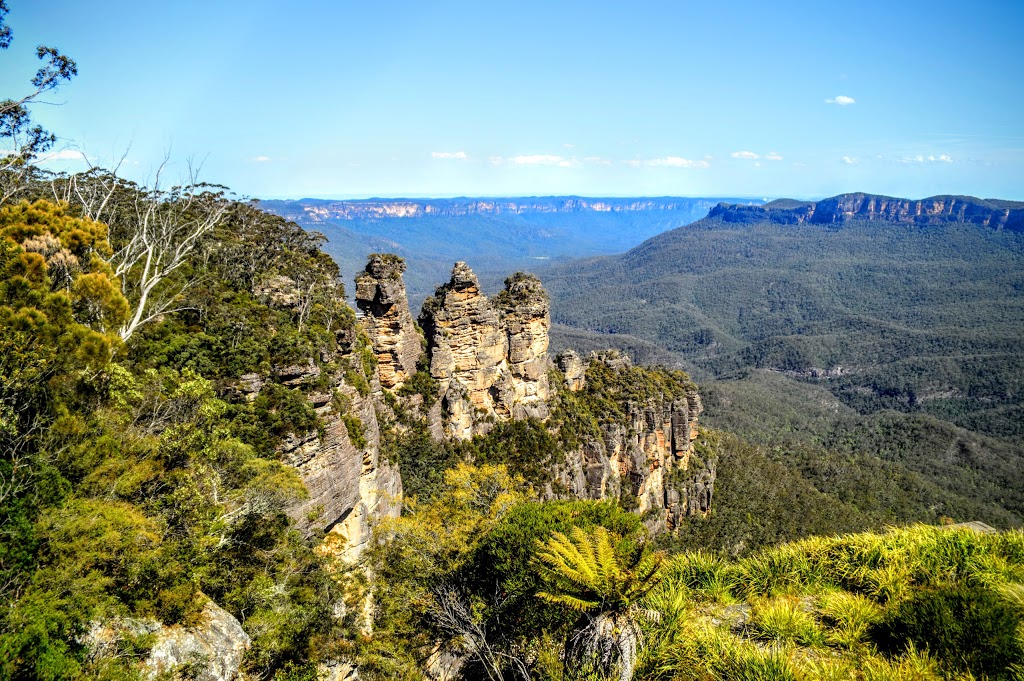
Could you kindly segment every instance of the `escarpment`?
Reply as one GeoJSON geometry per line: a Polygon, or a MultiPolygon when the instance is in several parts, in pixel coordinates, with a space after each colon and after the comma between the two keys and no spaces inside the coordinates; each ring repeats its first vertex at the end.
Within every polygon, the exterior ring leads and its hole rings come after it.
{"type": "MultiPolygon", "coordinates": [[[[383,400],[378,360],[373,354],[371,341],[353,319],[342,321],[334,333],[334,344],[312,349],[313,355],[300,362],[275,366],[269,376],[250,374],[241,377],[234,388],[245,400],[254,401],[268,384],[276,384],[302,393],[315,414],[316,426],[302,432],[292,432],[283,437],[276,448],[281,460],[297,470],[308,493],[306,498],[292,505],[288,512],[301,532],[309,537],[331,532],[340,539],[343,557],[355,559],[369,540],[371,520],[400,513],[402,486],[399,469],[381,455],[381,420],[392,418],[390,407],[383,400]]],[[[261,295],[273,304],[285,307],[298,304],[298,297],[291,294],[295,284],[282,276],[271,280],[261,295]]],[[[398,282],[402,306],[405,302],[399,273],[398,282]]],[[[382,279],[390,281],[382,271],[382,279]]]]}
{"type": "Polygon", "coordinates": [[[759,206],[721,203],[711,210],[708,217],[731,223],[750,223],[767,221],[778,224],[813,224],[818,225],[839,224],[853,220],[882,221],[920,225],[960,222],[1013,231],[1024,231],[1024,203],[981,199],[967,196],[936,196],[918,200],[912,200],[860,193],[850,193],[812,202],[781,200],[759,206]]]}
{"type": "Polygon", "coordinates": [[[683,373],[635,367],[625,354],[612,350],[593,354],[585,364],[572,350],[561,354],[556,361],[565,378],[559,411],[568,421],[585,426],[564,441],[575,444],[567,453],[565,469],[557,477],[573,496],[586,499],[618,498],[623,505],[644,516],[652,533],[676,528],[684,517],[705,515],[710,511],[718,461],[707,451],[702,451],[697,421],[703,407],[695,385],[683,373]]]}
{"type": "MultiPolygon", "coordinates": [[[[559,355],[554,362],[547,355],[550,320],[550,302],[539,278],[519,272],[506,280],[504,290],[490,300],[483,294],[475,273],[463,262],[455,264],[450,280],[425,302],[418,320],[425,333],[430,373],[436,387],[436,405],[427,417],[435,434],[456,441],[485,436],[500,421],[535,419],[556,436],[563,450],[561,462],[552,464],[551,478],[541,485],[547,498],[614,499],[645,516],[654,532],[675,528],[683,517],[706,514],[710,509],[716,471],[714,458],[699,455],[697,421],[702,408],[696,388],[682,372],[634,367],[626,355],[610,351],[583,359],[571,351],[559,355]],[[551,376],[559,376],[560,385],[551,385],[551,376]]],[[[380,327],[380,320],[370,318],[382,308],[366,306],[368,327],[380,327]]],[[[380,358],[385,347],[373,348],[380,358]]]]}
{"type": "MultiPolygon", "coordinates": [[[[408,309],[403,280],[404,262],[395,255],[373,255],[357,279],[356,300],[363,316],[338,331],[334,350],[320,349],[308,360],[276,368],[271,376],[246,375],[236,386],[238,391],[253,400],[267,382],[300,389],[317,416],[318,428],[285,436],[277,447],[281,459],[297,470],[310,494],[289,511],[300,530],[309,536],[330,533],[332,551],[353,560],[367,544],[374,520],[399,513],[403,489],[398,463],[387,459],[384,442],[397,442],[416,419],[445,447],[485,437],[500,422],[529,420],[534,428],[546,429],[559,444],[559,455],[543,478],[531,481],[544,498],[614,499],[643,516],[653,532],[672,530],[684,518],[709,512],[716,472],[714,459],[701,453],[697,424],[702,407],[695,387],[683,373],[633,366],[627,356],[611,351],[582,358],[571,351],[549,359],[550,303],[539,279],[519,272],[506,280],[504,290],[490,300],[481,290],[477,277],[465,263],[456,263],[449,281],[424,303],[417,328],[408,309]]],[[[265,294],[282,305],[291,304],[285,290],[265,294]]]]}

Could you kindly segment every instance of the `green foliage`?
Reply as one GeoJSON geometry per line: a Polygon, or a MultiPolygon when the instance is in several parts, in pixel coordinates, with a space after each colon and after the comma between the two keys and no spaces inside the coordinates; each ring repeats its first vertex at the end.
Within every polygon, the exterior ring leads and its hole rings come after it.
{"type": "Polygon", "coordinates": [[[589,533],[575,526],[570,537],[557,531],[537,554],[537,569],[550,590],[537,593],[538,597],[549,602],[562,605],[583,613],[604,610],[625,612],[659,583],[665,556],[661,553],[646,553],[634,550],[630,556],[623,556],[616,551],[612,537],[606,528],[597,525],[589,533]]]}
{"type": "Polygon", "coordinates": [[[535,596],[543,587],[541,578],[534,566],[538,549],[556,532],[569,533],[577,528],[589,532],[598,527],[606,528],[620,538],[617,553],[631,557],[642,545],[648,534],[638,516],[624,511],[613,503],[584,501],[553,501],[549,502],[529,502],[517,505],[480,541],[464,579],[473,593],[485,594],[490,618],[501,623],[502,636],[510,640],[527,640],[539,630],[558,632],[572,624],[576,617],[555,606],[546,603],[535,596]],[[495,584],[501,598],[494,597],[495,584]]]}
{"type": "Polygon", "coordinates": [[[522,480],[511,477],[503,466],[475,467],[462,464],[445,472],[443,484],[430,502],[409,501],[407,511],[400,518],[386,519],[377,527],[381,542],[368,549],[367,559],[375,577],[374,641],[359,647],[360,670],[372,678],[393,678],[417,667],[422,650],[432,645],[435,637],[446,635],[436,619],[435,589],[458,580],[458,575],[470,565],[479,542],[514,508],[528,497],[522,480]]]}
{"type": "MultiPolygon", "coordinates": [[[[202,258],[191,259],[174,275],[193,280],[188,306],[139,329],[126,346],[115,336],[129,309],[107,257],[125,245],[133,205],[152,199],[147,192],[118,179],[107,226],[81,217],[69,206],[25,202],[0,208],[0,391],[0,476],[14,486],[0,486],[0,522],[6,540],[0,543],[0,676],[7,678],[131,677],[146,648],[126,640],[113,657],[89,655],[81,637],[92,624],[122,617],[153,617],[166,624],[191,625],[209,597],[238,617],[254,642],[244,661],[249,674],[268,677],[284,664],[290,671],[330,653],[340,624],[332,615],[338,590],[311,544],[295,532],[285,511],[308,494],[294,470],[277,461],[276,446],[285,436],[323,430],[303,390],[275,382],[276,368],[348,352],[355,314],[345,304],[335,265],[318,248],[320,238],[246,204],[233,204],[202,258]],[[238,387],[240,374],[262,373],[262,391],[249,401],[238,387]]],[[[75,179],[82,191],[101,188],[110,177],[96,171],[75,179]]],[[[52,178],[58,190],[68,178],[52,178]]]]}
{"type": "Polygon", "coordinates": [[[793,642],[806,646],[820,645],[823,641],[823,634],[809,608],[805,609],[804,604],[799,599],[788,596],[782,596],[772,599],[755,602],[751,614],[751,623],[756,637],[770,641],[793,642]]]}
{"type": "Polygon", "coordinates": [[[1024,664],[1024,643],[1018,633],[1022,620],[1019,612],[996,592],[983,586],[960,584],[954,586],[922,589],[890,611],[872,633],[882,649],[897,654],[909,644],[927,650],[949,669],[957,671],[968,671],[978,676],[992,679],[1017,678],[1010,668],[1024,664]]]}
{"type": "Polygon", "coordinates": [[[460,460],[455,448],[446,442],[441,442],[434,439],[424,418],[414,421],[401,431],[390,430],[381,435],[389,441],[382,443],[386,451],[395,453],[393,459],[400,463],[401,468],[404,494],[408,498],[417,498],[424,501],[435,497],[444,485],[446,471],[456,466],[460,460]]]}
{"type": "Polygon", "coordinates": [[[970,530],[915,526],[886,532],[811,538],[774,547],[739,560],[724,560],[703,552],[674,556],[662,583],[643,603],[663,614],[646,626],[647,646],[638,663],[638,678],[732,679],[737,678],[844,679],[928,679],[1013,678],[1023,642],[1019,593],[1024,575],[1024,535],[1016,531],[987,536],[970,530]]]}
{"type": "Polygon", "coordinates": [[[557,439],[543,423],[533,417],[525,420],[502,421],[496,424],[486,435],[476,436],[468,442],[455,444],[454,448],[460,458],[480,464],[502,464],[539,487],[551,482],[556,465],[564,463],[564,452],[557,439]]]}

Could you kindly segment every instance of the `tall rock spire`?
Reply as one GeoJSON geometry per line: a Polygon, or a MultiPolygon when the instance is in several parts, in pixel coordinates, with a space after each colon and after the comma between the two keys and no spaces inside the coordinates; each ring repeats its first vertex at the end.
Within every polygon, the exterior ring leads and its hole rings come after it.
{"type": "Polygon", "coordinates": [[[365,270],[356,277],[356,304],[365,315],[365,327],[370,337],[378,363],[381,386],[396,391],[415,373],[418,360],[423,352],[421,339],[409,310],[404,282],[401,276],[406,268],[403,258],[390,254],[371,254],[365,270]]]}
{"type": "Polygon", "coordinates": [[[545,418],[548,413],[547,351],[550,322],[547,296],[537,277],[520,273],[506,280],[506,288],[492,303],[481,291],[476,275],[463,261],[454,265],[450,281],[437,289],[435,296],[426,300],[419,321],[426,334],[431,355],[430,372],[438,383],[446,435],[462,439],[486,432],[495,421],[529,417],[545,418]]]}

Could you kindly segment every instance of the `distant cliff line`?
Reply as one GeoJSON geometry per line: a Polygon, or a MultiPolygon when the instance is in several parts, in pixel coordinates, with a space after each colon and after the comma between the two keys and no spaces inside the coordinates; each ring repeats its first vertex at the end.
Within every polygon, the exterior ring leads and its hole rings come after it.
{"type": "Polygon", "coordinates": [[[1024,231],[1024,202],[977,198],[969,196],[942,195],[915,200],[862,193],[848,193],[814,202],[805,202],[783,199],[760,205],[720,203],[709,212],[708,218],[733,223],[771,222],[777,224],[835,224],[858,220],[879,221],[924,225],[962,222],[1012,231],[1024,231]]]}
{"type": "Polygon", "coordinates": [[[661,197],[612,198],[568,196],[545,197],[501,197],[434,199],[378,198],[359,200],[304,199],[293,201],[274,200],[262,202],[263,207],[273,212],[291,217],[300,214],[313,221],[400,218],[415,218],[431,216],[449,217],[475,215],[514,215],[568,213],[610,213],[652,211],[691,211],[699,207],[709,211],[723,201],[738,205],[753,205],[761,202],[757,199],[661,197]]]}

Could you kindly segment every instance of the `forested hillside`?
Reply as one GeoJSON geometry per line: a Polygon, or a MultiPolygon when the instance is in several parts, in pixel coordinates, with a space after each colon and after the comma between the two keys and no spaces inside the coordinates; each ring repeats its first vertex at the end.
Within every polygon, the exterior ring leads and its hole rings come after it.
{"type": "Polygon", "coordinates": [[[692,368],[706,386],[707,422],[764,446],[769,455],[832,497],[899,519],[923,518],[923,508],[960,519],[979,517],[996,524],[1021,523],[1021,432],[1024,319],[1024,238],[1001,223],[1020,210],[1017,204],[947,196],[928,201],[948,207],[932,216],[904,211],[913,202],[851,194],[819,204],[775,202],[762,208],[721,206],[706,219],[659,236],[622,255],[553,267],[543,272],[553,298],[554,342],[585,348],[613,344],[662,361],[692,368]],[[842,211],[843,201],[857,205],[842,211]]]}

